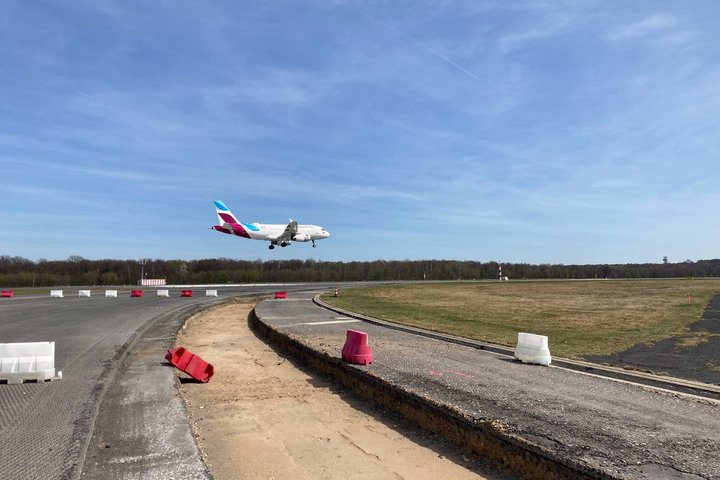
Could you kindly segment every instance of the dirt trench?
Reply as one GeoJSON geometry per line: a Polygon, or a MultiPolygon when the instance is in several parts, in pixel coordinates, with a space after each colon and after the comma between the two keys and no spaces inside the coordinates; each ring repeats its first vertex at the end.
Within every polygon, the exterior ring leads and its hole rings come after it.
{"type": "Polygon", "coordinates": [[[435,436],[430,435],[345,393],[341,388],[284,358],[255,336],[247,323],[252,304],[235,302],[204,312],[190,318],[179,334],[177,342],[215,365],[216,374],[208,384],[194,383],[181,373],[181,393],[186,403],[192,428],[203,457],[215,479],[394,479],[512,479],[484,458],[464,453],[435,436]]]}

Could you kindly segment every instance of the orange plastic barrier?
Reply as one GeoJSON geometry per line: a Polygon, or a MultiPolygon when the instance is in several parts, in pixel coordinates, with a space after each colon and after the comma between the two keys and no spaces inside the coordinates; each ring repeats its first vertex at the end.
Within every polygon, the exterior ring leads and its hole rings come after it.
{"type": "Polygon", "coordinates": [[[181,293],[181,297],[192,297],[193,295],[193,290],[182,290],[181,293]]]}
{"type": "Polygon", "coordinates": [[[177,349],[169,349],[165,357],[167,361],[177,368],[183,371],[195,379],[206,384],[211,379],[214,374],[214,366],[180,345],[177,349]]]}
{"type": "Polygon", "coordinates": [[[2,290],[0,297],[5,298],[13,298],[14,296],[14,291],[12,290],[2,290]]]}
{"type": "Polygon", "coordinates": [[[283,291],[278,291],[276,292],[275,293],[275,299],[286,299],[287,297],[287,292],[283,291]]]}
{"type": "Polygon", "coordinates": [[[143,297],[143,290],[132,290],[130,296],[133,297],[143,297]]]}
{"type": "Polygon", "coordinates": [[[346,341],[342,350],[342,359],[347,362],[355,364],[367,365],[373,362],[373,354],[371,349],[368,344],[368,335],[367,333],[355,330],[347,330],[346,335],[346,341]]]}

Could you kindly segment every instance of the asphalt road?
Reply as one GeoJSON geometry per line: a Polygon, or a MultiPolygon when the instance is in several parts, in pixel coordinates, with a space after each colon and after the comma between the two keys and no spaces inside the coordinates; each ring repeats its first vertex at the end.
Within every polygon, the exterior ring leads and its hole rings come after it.
{"type": "Polygon", "coordinates": [[[505,432],[546,449],[561,458],[573,459],[614,477],[625,478],[720,478],[720,402],[599,377],[561,368],[526,365],[514,362],[508,357],[347,318],[314,305],[310,295],[289,295],[288,300],[270,300],[257,305],[256,311],[261,320],[313,349],[339,358],[348,328],[366,331],[374,354],[374,364],[357,368],[440,404],[452,405],[465,415],[478,421],[498,421],[505,432]]]}
{"type": "MultiPolygon", "coordinates": [[[[55,369],[63,372],[63,380],[15,385],[0,384],[0,478],[15,479],[65,479],[80,478],[96,419],[110,423],[122,416],[121,412],[101,406],[109,387],[113,386],[115,379],[135,373],[117,370],[124,353],[132,346],[143,347],[159,360],[148,363],[159,368],[139,379],[131,392],[136,396],[163,392],[160,387],[163,383],[172,387],[176,377],[172,368],[164,368],[164,348],[193,306],[219,301],[232,295],[255,296],[281,290],[302,290],[310,287],[287,285],[254,285],[245,287],[218,287],[219,299],[204,296],[205,287],[195,289],[195,297],[179,298],[179,289],[171,289],[171,298],[158,298],[154,288],[144,287],[145,298],[129,298],[129,291],[119,291],[119,298],[104,298],[104,289],[94,289],[92,298],[77,298],[77,288],[65,289],[65,298],[52,298],[48,296],[16,297],[12,299],[0,299],[0,343],[54,341],[56,345],[55,369]],[[164,324],[167,334],[160,338],[149,336],[155,324],[164,324]]],[[[196,454],[182,406],[175,405],[174,419],[180,414],[181,422],[175,422],[181,442],[186,442],[184,451],[196,454]]],[[[133,463],[139,478],[151,478],[143,475],[145,460],[133,463]]],[[[149,434],[155,426],[146,418],[140,429],[149,434]]],[[[203,472],[205,466],[195,464],[192,471],[203,472]]],[[[197,473],[183,478],[202,478],[202,473],[197,473]]],[[[116,431],[113,441],[126,432],[116,431]]],[[[160,471],[158,478],[171,478],[160,471]]],[[[131,397],[119,402],[129,403],[131,397]]]]}

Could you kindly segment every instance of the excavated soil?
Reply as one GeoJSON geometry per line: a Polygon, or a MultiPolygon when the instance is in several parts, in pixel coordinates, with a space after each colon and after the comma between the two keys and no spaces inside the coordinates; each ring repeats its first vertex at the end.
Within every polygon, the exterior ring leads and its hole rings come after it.
{"type": "Polygon", "coordinates": [[[411,479],[511,479],[483,458],[462,453],[439,438],[415,429],[397,417],[379,410],[343,392],[340,387],[295,365],[292,361],[280,355],[255,336],[248,324],[248,316],[254,305],[246,303],[231,303],[189,318],[179,335],[178,343],[215,365],[215,375],[208,384],[195,383],[181,374],[181,393],[186,403],[192,428],[204,460],[216,479],[411,479]]]}

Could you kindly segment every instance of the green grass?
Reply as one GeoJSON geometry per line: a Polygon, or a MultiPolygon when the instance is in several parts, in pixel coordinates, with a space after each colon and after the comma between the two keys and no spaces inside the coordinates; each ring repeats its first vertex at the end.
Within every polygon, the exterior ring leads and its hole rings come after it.
{"type": "Polygon", "coordinates": [[[513,347],[520,331],[549,336],[552,355],[575,358],[591,355],[605,355],[621,352],[639,343],[653,343],[665,338],[688,335],[688,325],[700,319],[705,306],[713,295],[720,293],[720,280],[677,280],[550,281],[453,283],[432,283],[342,290],[340,297],[324,295],[323,300],[338,307],[398,323],[513,347]]]}
{"type": "Polygon", "coordinates": [[[5,288],[4,286],[1,290],[13,290],[15,296],[28,295],[32,295],[45,294],[49,295],[51,288],[48,287],[44,288],[5,288]]]}

